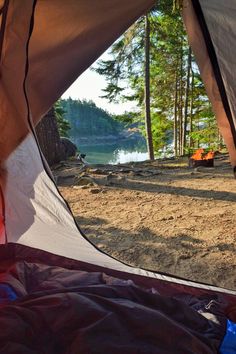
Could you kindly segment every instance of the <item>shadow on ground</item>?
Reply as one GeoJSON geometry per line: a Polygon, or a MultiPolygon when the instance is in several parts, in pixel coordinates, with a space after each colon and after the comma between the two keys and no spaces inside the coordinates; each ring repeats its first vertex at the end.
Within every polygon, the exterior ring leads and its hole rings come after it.
{"type": "Polygon", "coordinates": [[[210,190],[198,189],[189,188],[185,187],[181,187],[171,186],[167,184],[163,184],[143,182],[137,180],[133,181],[130,180],[123,183],[116,184],[114,181],[113,186],[120,189],[127,189],[137,191],[148,192],[160,194],[169,194],[199,198],[209,199],[232,202],[236,202],[236,193],[230,192],[210,190]]]}
{"type": "Polygon", "coordinates": [[[236,253],[236,246],[231,243],[220,242],[207,247],[204,241],[186,234],[185,233],[170,237],[166,237],[153,233],[148,227],[144,227],[136,232],[129,232],[118,227],[110,226],[106,219],[98,218],[91,218],[77,217],[76,219],[82,230],[92,243],[93,243],[104,252],[121,261],[127,264],[158,272],[166,273],[192,280],[220,286],[225,286],[225,280],[222,276],[222,268],[227,276],[227,286],[233,288],[236,286],[235,280],[235,267],[225,262],[225,257],[221,257],[220,253],[227,255],[227,252],[236,253]],[[228,280],[232,277],[232,281],[228,280]]]}

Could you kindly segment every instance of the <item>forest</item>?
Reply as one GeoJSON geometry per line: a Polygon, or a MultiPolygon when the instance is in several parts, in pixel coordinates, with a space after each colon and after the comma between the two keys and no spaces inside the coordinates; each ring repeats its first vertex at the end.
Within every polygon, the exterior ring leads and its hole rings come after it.
{"type": "Polygon", "coordinates": [[[195,148],[202,147],[213,149],[219,149],[223,143],[216,124],[215,118],[208,100],[202,80],[192,52],[188,44],[184,27],[179,11],[173,8],[173,0],[166,1],[160,0],[150,13],[136,21],[109,49],[109,59],[99,61],[94,70],[105,77],[107,82],[103,97],[113,102],[134,101],[137,105],[137,111],[128,113],[116,118],[130,122],[138,121],[143,123],[143,134],[146,136],[150,159],[154,159],[154,154],[168,146],[175,156],[181,156],[195,148]]]}
{"type": "MultiPolygon", "coordinates": [[[[117,136],[124,128],[124,124],[119,121],[114,119],[111,114],[100,108],[92,101],[82,100],[75,100],[71,98],[66,99],[61,99],[57,104],[62,110],[61,115],[69,124],[68,128],[66,128],[66,131],[69,136],[73,138],[93,136],[102,136],[113,135],[117,136]]],[[[64,133],[65,136],[65,130],[64,133]]]]}

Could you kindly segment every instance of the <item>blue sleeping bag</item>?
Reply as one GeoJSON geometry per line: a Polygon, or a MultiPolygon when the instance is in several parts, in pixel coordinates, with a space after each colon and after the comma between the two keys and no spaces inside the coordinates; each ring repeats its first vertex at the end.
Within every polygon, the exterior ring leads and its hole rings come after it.
{"type": "Polygon", "coordinates": [[[0,284],[0,304],[2,304],[7,303],[7,302],[16,300],[18,297],[14,290],[13,291],[12,287],[7,284],[2,284],[4,283],[0,284]]]}
{"type": "Polygon", "coordinates": [[[229,320],[227,320],[227,326],[226,333],[224,339],[220,348],[220,354],[236,354],[236,324],[229,320]]]}

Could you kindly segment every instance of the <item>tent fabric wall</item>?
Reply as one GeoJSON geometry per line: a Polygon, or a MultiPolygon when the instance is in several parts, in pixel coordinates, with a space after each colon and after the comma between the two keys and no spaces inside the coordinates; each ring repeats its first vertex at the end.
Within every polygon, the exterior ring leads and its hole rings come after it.
{"type": "Polygon", "coordinates": [[[200,3],[204,18],[211,38],[212,44],[214,47],[215,55],[219,68],[225,91],[229,106],[226,110],[230,109],[232,117],[232,132],[234,135],[234,141],[236,146],[236,107],[235,103],[236,97],[235,85],[236,79],[236,72],[232,66],[235,62],[235,29],[236,7],[236,3],[230,0],[226,0],[223,2],[219,0],[215,0],[214,3],[204,0],[200,0],[199,3],[200,3]]]}
{"type": "MultiPolygon", "coordinates": [[[[0,161],[2,165],[0,182],[4,200],[1,207],[6,227],[6,241],[10,244],[16,244],[94,265],[138,276],[186,286],[236,295],[235,292],[186,281],[127,266],[97,250],[79,231],[66,204],[58,192],[36,143],[33,133],[33,126],[70,84],[134,21],[154,4],[154,0],[112,0],[101,0],[94,5],[93,0],[52,0],[48,1],[10,0],[8,10],[1,58],[0,99],[0,127],[1,131],[0,146],[0,161]],[[33,33],[31,32],[34,19],[33,33]]],[[[203,74],[207,71],[206,75],[213,87],[213,91],[209,90],[209,95],[214,101],[217,88],[208,59],[208,66],[204,67],[203,74]]],[[[223,113],[221,100],[217,90],[217,104],[221,113],[223,113]]],[[[200,51],[205,46],[201,36],[201,43],[200,51]]],[[[188,29],[191,35],[191,29],[186,21],[188,29]]],[[[224,125],[228,121],[224,115],[224,125]]]]}
{"type": "MultiPolygon", "coordinates": [[[[17,1],[9,1],[8,10],[6,14],[5,27],[1,26],[1,34],[4,34],[2,45],[2,50],[0,54],[1,60],[0,96],[0,133],[0,162],[4,161],[12,150],[22,141],[29,131],[27,119],[27,110],[23,86],[25,76],[26,56],[26,46],[29,30],[30,20],[32,12],[32,2],[27,0],[17,1]]],[[[5,7],[8,3],[8,1],[5,0],[5,7]]],[[[2,18],[5,13],[3,11],[2,18]]],[[[1,22],[3,26],[4,21],[1,22]]]]}
{"type": "MultiPolygon", "coordinates": [[[[226,114],[219,88],[207,47],[196,13],[193,6],[193,2],[189,0],[185,0],[183,4],[183,17],[187,32],[190,44],[192,48],[200,70],[202,78],[204,82],[208,96],[212,104],[220,131],[224,138],[229,152],[232,166],[236,166],[236,148],[235,144],[236,136],[235,113],[233,116],[233,121],[230,126],[229,118],[226,114]]],[[[217,53],[217,58],[219,62],[227,94],[231,109],[236,99],[236,91],[234,87],[235,82],[232,67],[232,59],[229,54],[233,45],[232,43],[234,38],[233,30],[227,32],[227,42],[225,39],[226,34],[225,31],[227,27],[225,23],[226,19],[225,12],[225,2],[215,1],[200,1],[204,14],[208,16],[206,19],[211,31],[211,35],[214,40],[213,43],[217,53]],[[224,41],[224,45],[221,41],[224,41]],[[229,72],[229,67],[231,68],[229,72]]],[[[236,12],[236,4],[233,5],[231,1],[231,9],[233,7],[236,12]]]]}

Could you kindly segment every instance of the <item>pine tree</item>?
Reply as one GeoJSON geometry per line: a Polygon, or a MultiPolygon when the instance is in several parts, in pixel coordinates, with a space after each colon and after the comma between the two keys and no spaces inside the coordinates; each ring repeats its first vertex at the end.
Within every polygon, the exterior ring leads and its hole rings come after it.
{"type": "Polygon", "coordinates": [[[140,19],[122,36],[114,44],[110,50],[110,60],[99,61],[96,71],[100,74],[106,76],[107,86],[104,91],[104,97],[114,101],[131,100],[135,101],[139,109],[139,120],[144,123],[145,111],[152,122],[151,134],[143,129],[146,137],[152,136],[153,144],[156,153],[173,142],[173,151],[175,155],[182,155],[199,145],[207,145],[207,139],[213,142],[218,141],[215,132],[216,126],[206,93],[195,62],[187,41],[187,38],[179,12],[172,12],[172,1],[159,0],[156,7],[148,16],[140,19]],[[148,41],[148,76],[145,67],[145,38],[145,23],[149,30],[148,41]],[[145,81],[151,83],[146,91],[145,86],[145,81]],[[206,133],[206,138],[202,137],[206,133]]]}

